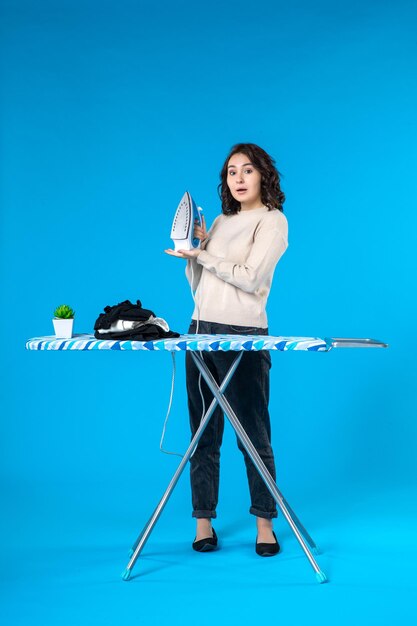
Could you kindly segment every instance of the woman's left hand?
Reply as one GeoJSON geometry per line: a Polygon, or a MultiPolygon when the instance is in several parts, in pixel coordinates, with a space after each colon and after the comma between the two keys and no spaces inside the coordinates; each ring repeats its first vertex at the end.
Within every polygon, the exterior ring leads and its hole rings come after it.
{"type": "Polygon", "coordinates": [[[195,249],[187,250],[180,250],[176,251],[172,249],[166,249],[165,252],[166,253],[172,256],[176,256],[180,258],[197,258],[201,251],[200,249],[196,248],[195,249]]]}

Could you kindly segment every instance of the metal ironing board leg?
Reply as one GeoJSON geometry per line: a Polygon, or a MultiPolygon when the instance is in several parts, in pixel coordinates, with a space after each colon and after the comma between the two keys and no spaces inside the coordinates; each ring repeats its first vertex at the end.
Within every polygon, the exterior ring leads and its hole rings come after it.
{"type": "Polygon", "coordinates": [[[315,572],[318,582],[323,583],[327,581],[327,577],[317,564],[298,527],[292,518],[282,495],[279,491],[277,486],[259,455],[239,421],[230,405],[219,388],[214,378],[204,362],[199,356],[192,352],[191,354],[197,366],[201,372],[208,386],[217,400],[246,450],[258,471],[294,533],[304,552],[315,572]]]}
{"type": "MultiPolygon", "coordinates": [[[[126,568],[122,575],[123,580],[129,580],[133,568],[143,548],[163,510],[185,467],[200,439],[218,403],[218,399],[214,397],[199,426],[163,496],[143,529],[136,540],[130,552],[130,559],[126,568]]],[[[243,352],[239,352],[223,381],[219,389],[220,393],[224,393],[243,355],[243,352]]],[[[202,363],[206,366],[203,359],[200,357],[202,363]]],[[[199,363],[197,368],[201,371],[199,363]]]]}
{"type": "Polygon", "coordinates": [[[277,490],[279,494],[293,521],[302,535],[309,545],[313,554],[320,554],[320,549],[311,537],[308,532],[302,524],[295,513],[292,509],[280,490],[279,490],[277,486],[277,490]]]}
{"type": "MultiPolygon", "coordinates": [[[[275,484],[278,493],[283,502],[287,509],[292,519],[296,525],[298,529],[310,546],[310,547],[314,554],[319,554],[320,552],[319,548],[303,525],[302,524],[279,489],[277,485],[275,484]]],[[[201,360],[200,363],[196,363],[200,369],[201,360]]],[[[194,360],[198,359],[200,357],[195,357],[194,360]]],[[[217,383],[213,380],[215,385],[217,386],[217,383]]],[[[205,367],[204,360],[203,362],[205,367]]]]}

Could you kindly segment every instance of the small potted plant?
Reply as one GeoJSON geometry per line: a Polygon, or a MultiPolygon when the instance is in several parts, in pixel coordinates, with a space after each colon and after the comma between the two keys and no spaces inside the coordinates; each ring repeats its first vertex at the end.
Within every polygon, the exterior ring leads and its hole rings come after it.
{"type": "Polygon", "coordinates": [[[65,304],[59,306],[55,309],[53,321],[55,332],[56,337],[63,338],[72,338],[73,325],[75,313],[71,307],[65,304]]]}

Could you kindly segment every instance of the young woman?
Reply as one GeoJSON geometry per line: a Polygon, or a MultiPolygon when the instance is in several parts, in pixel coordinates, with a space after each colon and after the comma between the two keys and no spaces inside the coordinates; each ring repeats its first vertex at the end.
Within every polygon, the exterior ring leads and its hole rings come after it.
{"type": "MultiPolygon", "coordinates": [[[[187,259],[186,276],[195,294],[195,307],[188,332],[206,334],[269,334],[265,309],[276,265],[288,246],[288,224],[283,212],[284,194],[280,188],[280,178],[273,159],[256,144],[242,143],[234,146],[227,157],[220,174],[219,194],[222,202],[222,212],[214,221],[208,233],[204,219],[202,227],[195,226],[194,233],[201,241],[200,248],[180,251],[165,250],[169,254],[187,259]]],[[[271,362],[269,351],[244,352],[238,367],[225,392],[228,401],[275,481],[275,470],[268,405],[269,401],[269,373],[271,362]]],[[[216,549],[217,536],[210,522],[215,517],[218,499],[220,450],[224,425],[224,417],[221,408],[217,406],[190,461],[193,514],[197,521],[197,530],[193,548],[202,552],[216,549]]],[[[272,526],[272,519],[277,517],[276,504],[239,440],[237,445],[244,455],[251,499],[250,513],[256,516],[257,526],[256,552],[262,556],[271,556],[278,553],[280,548],[272,526]]],[[[209,406],[213,397],[190,355],[186,352],[186,380],[191,429],[194,436],[203,415],[203,408],[209,406]]],[[[218,384],[223,380],[236,355],[230,352],[204,352],[204,359],[218,384]]]]}

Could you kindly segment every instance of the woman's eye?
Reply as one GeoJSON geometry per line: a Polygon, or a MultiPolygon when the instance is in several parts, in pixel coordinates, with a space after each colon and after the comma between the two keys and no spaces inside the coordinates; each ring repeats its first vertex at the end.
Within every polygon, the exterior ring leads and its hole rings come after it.
{"type": "MultiPolygon", "coordinates": [[[[244,173],[249,173],[249,174],[253,172],[253,169],[247,168],[249,169],[244,170],[244,173]]],[[[229,171],[228,174],[231,176],[233,176],[237,173],[234,171],[229,171]]]]}

